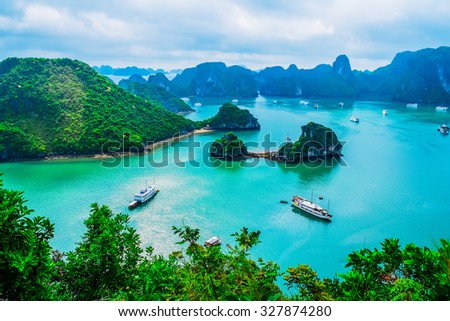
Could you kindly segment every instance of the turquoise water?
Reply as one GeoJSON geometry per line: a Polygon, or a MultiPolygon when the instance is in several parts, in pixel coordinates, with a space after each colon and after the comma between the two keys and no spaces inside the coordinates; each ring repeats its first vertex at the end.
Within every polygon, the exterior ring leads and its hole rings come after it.
{"type": "MultiPolygon", "coordinates": [[[[420,110],[407,109],[404,104],[389,102],[343,100],[345,107],[338,109],[338,99],[310,100],[321,106],[317,109],[300,105],[298,99],[276,98],[277,102],[261,97],[253,100],[240,100],[238,105],[247,107],[260,121],[262,130],[237,132],[240,138],[255,150],[262,150],[261,143],[267,134],[279,145],[288,134],[295,139],[300,135],[300,127],[310,121],[318,122],[332,128],[340,139],[345,141],[343,163],[330,166],[311,164],[291,167],[262,160],[228,163],[217,161],[207,163],[207,149],[197,148],[191,152],[181,144],[163,147],[149,155],[123,159],[120,166],[112,168],[105,167],[101,160],[84,159],[26,162],[0,164],[6,187],[25,191],[29,206],[40,215],[48,216],[57,227],[52,245],[59,250],[66,251],[73,249],[84,231],[83,221],[88,217],[90,203],[108,204],[114,211],[130,213],[132,224],[140,233],[143,245],[152,245],[159,253],[168,253],[177,248],[171,226],[187,225],[201,229],[202,240],[218,234],[226,244],[234,241],[230,235],[245,226],[253,230],[261,230],[261,242],[252,252],[254,256],[281,263],[282,270],[301,263],[309,264],[323,277],[343,272],[347,254],[364,246],[373,248],[386,238],[393,237],[400,238],[402,245],[410,242],[433,247],[433,239],[450,238],[449,182],[450,138],[437,133],[438,126],[449,119],[447,112],[435,112],[434,106],[420,110]],[[334,221],[327,223],[294,211],[289,204],[281,204],[279,200],[290,200],[293,195],[310,196],[312,191],[315,201],[327,208],[329,202],[334,221]],[[130,212],[126,207],[133,194],[148,182],[154,180],[161,191],[151,202],[130,212]],[[360,124],[349,122],[349,117],[354,114],[360,118],[360,124]],[[169,164],[162,167],[149,164],[150,161],[160,164],[166,158],[169,164]],[[382,109],[389,109],[389,115],[382,116],[382,109]]],[[[203,105],[187,117],[195,120],[207,118],[215,114],[224,100],[203,100],[203,105]]],[[[195,140],[202,146],[223,135],[220,131],[196,136],[195,140]]]]}

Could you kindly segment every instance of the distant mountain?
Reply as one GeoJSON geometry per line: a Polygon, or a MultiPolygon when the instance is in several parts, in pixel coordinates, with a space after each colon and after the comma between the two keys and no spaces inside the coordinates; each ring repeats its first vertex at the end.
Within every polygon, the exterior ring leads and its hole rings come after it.
{"type": "Polygon", "coordinates": [[[296,65],[292,65],[287,69],[280,67],[272,67],[264,69],[256,75],[256,80],[261,94],[272,96],[340,96],[354,96],[358,94],[358,89],[356,85],[355,78],[351,70],[349,60],[345,55],[340,55],[332,65],[319,65],[313,69],[298,69],[296,65]]]}
{"type": "Polygon", "coordinates": [[[178,113],[181,112],[190,112],[194,110],[191,107],[171,92],[171,87],[173,87],[168,79],[163,74],[159,73],[158,74],[150,76],[147,82],[141,75],[133,75],[128,79],[121,80],[118,85],[132,93],[146,100],[161,104],[166,109],[172,112],[178,113]]]}
{"type": "Polygon", "coordinates": [[[97,66],[93,66],[93,69],[103,75],[126,76],[130,76],[134,74],[145,76],[152,75],[158,73],[168,73],[162,69],[159,69],[155,70],[151,68],[141,68],[134,66],[130,66],[123,68],[114,68],[108,65],[103,65],[99,67],[97,66]]]}
{"type": "Polygon", "coordinates": [[[142,99],[113,84],[105,77],[100,75],[85,63],[68,59],[8,58],[0,63],[0,159],[27,157],[38,157],[48,155],[68,155],[99,153],[107,146],[128,148],[134,146],[140,149],[146,141],[156,141],[173,136],[178,133],[185,133],[194,130],[194,123],[161,107],[158,103],[142,99]]]}
{"type": "Polygon", "coordinates": [[[390,64],[384,67],[378,69],[371,73],[356,72],[356,79],[362,93],[372,93],[389,95],[395,100],[407,102],[430,103],[450,103],[450,47],[441,47],[436,49],[425,49],[414,52],[409,51],[398,53],[390,64]]]}
{"type": "Polygon", "coordinates": [[[258,95],[255,80],[252,72],[248,69],[238,66],[227,67],[223,62],[208,62],[196,66],[196,67],[186,69],[180,74],[175,77],[170,83],[176,87],[178,95],[183,96],[216,97],[255,97],[258,95]]]}

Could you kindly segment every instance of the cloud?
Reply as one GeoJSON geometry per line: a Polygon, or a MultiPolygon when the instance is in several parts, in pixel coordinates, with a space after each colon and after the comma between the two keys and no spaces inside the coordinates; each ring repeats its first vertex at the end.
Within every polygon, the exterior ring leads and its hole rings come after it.
{"type": "Polygon", "coordinates": [[[320,63],[332,63],[336,56],[343,53],[348,55],[353,67],[360,69],[372,69],[389,62],[398,51],[412,50],[449,44],[450,4],[442,0],[417,1],[395,0],[362,1],[356,0],[293,1],[285,0],[274,1],[244,0],[199,0],[195,1],[175,0],[158,1],[154,0],[103,1],[81,0],[44,0],[18,1],[4,0],[0,9],[0,59],[10,56],[39,55],[52,57],[63,56],[80,59],[92,64],[135,65],[170,68],[184,68],[206,61],[221,60],[228,64],[242,64],[255,68],[271,65],[287,65],[294,63],[301,67],[313,67],[320,63]]]}

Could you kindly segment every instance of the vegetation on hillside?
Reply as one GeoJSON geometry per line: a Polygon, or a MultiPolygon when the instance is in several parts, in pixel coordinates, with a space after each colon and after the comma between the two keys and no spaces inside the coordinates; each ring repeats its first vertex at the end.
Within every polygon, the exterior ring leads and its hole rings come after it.
{"type": "Polygon", "coordinates": [[[54,226],[44,217],[30,215],[32,211],[26,207],[23,193],[5,189],[0,181],[0,300],[235,300],[440,300],[450,300],[450,242],[441,239],[435,250],[410,244],[401,247],[398,239],[387,239],[381,243],[381,248],[370,250],[366,248],[351,253],[347,258],[349,271],[332,279],[319,277],[311,267],[302,264],[289,268],[283,273],[276,262],[252,259],[251,249],[259,243],[260,231],[250,231],[245,227],[233,235],[236,244],[206,247],[200,241],[200,230],[186,226],[172,228],[174,233],[179,236],[182,249],[165,257],[155,253],[152,247],[142,248],[139,235],[130,224],[130,217],[125,214],[115,214],[106,206],[92,205],[89,218],[85,221],[86,231],[74,250],[68,253],[60,253],[48,244],[53,237],[54,226]],[[281,277],[290,292],[285,293],[277,285],[281,277]]]}
{"type": "Polygon", "coordinates": [[[24,157],[36,157],[40,155],[65,154],[83,154],[100,153],[106,144],[112,141],[120,142],[123,148],[134,146],[141,149],[146,141],[156,141],[193,130],[194,124],[183,117],[170,112],[161,107],[159,103],[146,101],[117,86],[82,62],[68,59],[10,58],[0,62],[0,130],[12,139],[0,139],[0,154],[1,158],[24,157]]]}
{"type": "Polygon", "coordinates": [[[219,109],[218,113],[214,116],[210,118],[203,121],[199,122],[202,126],[208,126],[213,129],[224,129],[228,130],[239,129],[260,129],[260,125],[257,118],[256,118],[246,109],[242,109],[235,105],[231,103],[224,103],[219,109]]]}
{"type": "Polygon", "coordinates": [[[143,83],[138,81],[133,81],[133,78],[129,77],[131,78],[127,80],[122,80],[119,82],[119,86],[127,90],[133,94],[138,96],[148,101],[161,104],[161,106],[170,111],[175,113],[184,112],[190,112],[194,110],[181,99],[176,96],[167,90],[166,88],[159,85],[144,81],[143,83]]]}
{"type": "Polygon", "coordinates": [[[228,132],[221,138],[214,141],[210,147],[210,156],[221,159],[227,159],[234,160],[241,159],[245,158],[248,154],[247,148],[243,142],[232,132],[228,132]]]}

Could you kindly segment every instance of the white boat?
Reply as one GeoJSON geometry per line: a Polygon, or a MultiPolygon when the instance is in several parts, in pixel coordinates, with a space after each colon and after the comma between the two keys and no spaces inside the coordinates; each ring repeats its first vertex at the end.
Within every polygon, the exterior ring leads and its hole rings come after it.
{"type": "Polygon", "coordinates": [[[317,204],[316,204],[311,201],[299,196],[293,196],[292,203],[293,206],[299,209],[316,217],[326,220],[331,221],[332,215],[329,214],[328,211],[323,208],[317,204]]]}
{"type": "Polygon", "coordinates": [[[418,107],[418,103],[409,103],[405,106],[408,108],[410,108],[417,109],[418,107]]]}
{"type": "Polygon", "coordinates": [[[388,115],[388,110],[386,109],[385,108],[382,112],[383,115],[388,115]]]}
{"type": "Polygon", "coordinates": [[[449,128],[447,124],[442,124],[438,130],[440,133],[444,135],[448,135],[449,131],[449,128]]]}
{"type": "Polygon", "coordinates": [[[338,105],[339,107],[343,107],[344,106],[344,102],[339,102],[338,105]]]}
{"type": "Polygon", "coordinates": [[[319,104],[315,103],[317,104],[314,104],[314,108],[317,109],[319,108],[319,104]]]}
{"type": "Polygon", "coordinates": [[[447,111],[448,107],[441,106],[437,106],[436,109],[436,111],[447,111]]]}
{"type": "Polygon", "coordinates": [[[134,195],[134,198],[132,202],[128,206],[130,209],[135,207],[140,204],[142,204],[146,202],[156,195],[159,191],[155,186],[151,185],[147,185],[146,187],[139,192],[134,195]]]}
{"type": "Polygon", "coordinates": [[[353,115],[353,116],[350,117],[350,121],[357,123],[359,122],[359,118],[353,115]]]}
{"type": "Polygon", "coordinates": [[[238,99],[233,99],[232,102],[233,104],[237,104],[238,103],[238,99]]]}
{"type": "Polygon", "coordinates": [[[298,103],[301,105],[307,106],[309,103],[310,102],[302,100],[298,103]]]}
{"type": "Polygon", "coordinates": [[[204,242],[204,245],[207,247],[217,246],[221,244],[221,239],[219,237],[215,236],[211,238],[204,242]]]}
{"type": "Polygon", "coordinates": [[[202,103],[198,102],[194,103],[194,106],[197,107],[201,107],[202,105],[202,103]]]}

